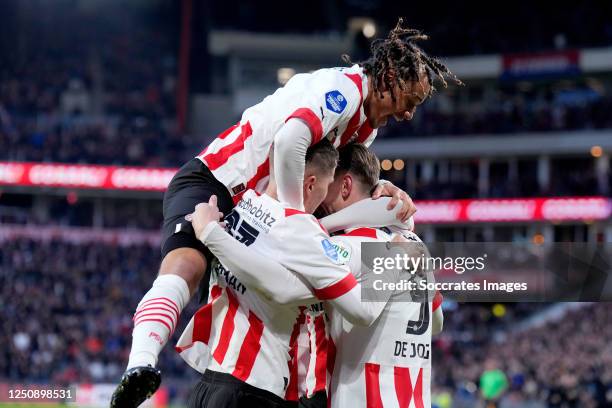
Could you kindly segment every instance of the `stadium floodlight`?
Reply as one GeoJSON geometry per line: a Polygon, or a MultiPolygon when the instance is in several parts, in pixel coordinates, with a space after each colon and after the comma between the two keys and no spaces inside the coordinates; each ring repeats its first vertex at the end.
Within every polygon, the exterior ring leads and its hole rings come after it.
{"type": "Polygon", "coordinates": [[[282,67],[277,70],[277,79],[279,84],[284,85],[288,82],[291,77],[295,75],[296,72],[295,69],[287,67],[282,67]]]}
{"type": "Polygon", "coordinates": [[[377,32],[377,28],[376,24],[374,20],[368,17],[354,17],[349,20],[348,26],[350,32],[355,34],[360,32],[365,38],[370,39],[374,37],[377,32]]]}
{"type": "Polygon", "coordinates": [[[376,25],[371,21],[369,21],[363,24],[362,31],[363,35],[367,38],[371,38],[375,36],[376,32],[376,25]]]}

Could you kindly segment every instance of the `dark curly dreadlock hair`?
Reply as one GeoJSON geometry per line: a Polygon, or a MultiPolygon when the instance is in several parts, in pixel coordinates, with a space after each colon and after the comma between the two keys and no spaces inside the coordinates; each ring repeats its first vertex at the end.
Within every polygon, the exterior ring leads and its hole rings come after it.
{"type": "MultiPolygon", "coordinates": [[[[419,73],[424,68],[431,88],[428,97],[436,90],[433,81],[438,79],[446,89],[447,85],[446,78],[450,78],[456,85],[463,85],[463,82],[456,77],[439,59],[427,55],[420,47],[416,45],[416,41],[427,40],[428,36],[418,30],[401,27],[404,19],[400,18],[395,28],[391,30],[387,38],[375,40],[371,46],[371,57],[364,61],[358,63],[373,79],[373,86],[383,98],[382,89],[388,89],[391,93],[391,97],[395,101],[389,70],[393,70],[396,74],[394,78],[400,89],[404,89],[407,81],[419,81],[419,73]]],[[[346,54],[341,57],[347,64],[354,64],[346,54]]]]}

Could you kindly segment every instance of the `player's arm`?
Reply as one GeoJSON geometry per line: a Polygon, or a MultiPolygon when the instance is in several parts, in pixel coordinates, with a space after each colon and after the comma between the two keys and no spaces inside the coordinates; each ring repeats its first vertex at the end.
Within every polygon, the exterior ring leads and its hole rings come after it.
{"type": "MultiPolygon", "coordinates": [[[[308,305],[314,301],[313,294],[320,300],[329,301],[351,323],[366,326],[372,324],[381,312],[388,298],[381,306],[380,302],[361,302],[361,287],[347,268],[335,264],[329,260],[321,250],[317,250],[321,237],[328,238],[324,233],[312,235],[304,231],[310,239],[297,239],[303,234],[285,238],[293,240],[296,250],[286,249],[296,254],[291,265],[284,266],[256,252],[237,241],[221,228],[218,221],[222,215],[216,206],[216,197],[211,197],[210,204],[198,204],[192,218],[192,222],[196,235],[220,260],[228,268],[248,287],[255,288],[275,303],[308,305]],[[308,285],[313,287],[312,292],[308,285]]],[[[312,229],[312,221],[303,223],[306,230],[312,229]]]]}
{"type": "Polygon", "coordinates": [[[439,291],[437,291],[432,302],[433,319],[432,320],[432,335],[436,335],[442,332],[444,320],[442,306],[443,297],[439,291]]]}
{"type": "MultiPolygon", "coordinates": [[[[377,319],[392,295],[391,291],[377,291],[376,299],[362,300],[362,287],[350,270],[348,266],[340,260],[327,234],[307,216],[299,215],[300,221],[294,220],[292,227],[300,231],[300,234],[294,234],[285,238],[285,250],[296,255],[284,260],[284,266],[298,274],[313,288],[313,292],[319,300],[326,301],[342,314],[348,321],[356,325],[369,326],[377,319]]],[[[397,271],[392,270],[387,272],[396,275],[397,271]]],[[[398,277],[390,277],[392,282],[398,277]]]]}
{"type": "Polygon", "coordinates": [[[196,237],[203,242],[220,261],[228,269],[250,289],[258,291],[267,299],[276,303],[287,305],[291,304],[306,305],[313,303],[316,299],[313,295],[311,289],[297,276],[277,262],[260,254],[238,241],[224,230],[219,222],[223,215],[217,207],[217,198],[213,195],[208,203],[202,203],[197,205],[192,216],[192,223],[196,237]]]}
{"type": "MultiPolygon", "coordinates": [[[[361,302],[361,287],[348,269],[340,269],[334,264],[322,265],[324,276],[338,279],[333,284],[321,289],[311,289],[299,271],[295,273],[269,258],[265,257],[242,244],[225,232],[217,222],[210,222],[200,233],[198,237],[229,270],[248,287],[259,292],[270,301],[284,305],[309,305],[317,300],[328,301],[350,322],[357,325],[368,326],[373,323],[382,311],[389,297],[382,302],[361,302]]],[[[194,226],[197,234],[199,230],[194,226]]],[[[309,261],[309,268],[313,268],[309,261]]]]}
{"type": "Polygon", "coordinates": [[[309,127],[304,121],[298,118],[290,118],[281,128],[274,137],[274,174],[277,185],[279,201],[287,203],[292,207],[303,210],[303,184],[306,152],[313,140],[313,136],[309,127]]]}
{"type": "Polygon", "coordinates": [[[372,198],[376,200],[384,196],[391,197],[391,201],[387,204],[387,209],[390,210],[396,206],[398,202],[402,202],[402,207],[397,214],[397,218],[403,222],[407,222],[409,218],[417,211],[415,206],[412,200],[408,194],[387,180],[379,180],[377,185],[372,194],[372,198]]]}
{"type": "Polygon", "coordinates": [[[372,227],[379,227],[396,226],[401,229],[406,230],[414,230],[414,223],[411,216],[406,223],[400,220],[401,216],[402,206],[396,204],[389,210],[392,199],[391,197],[382,197],[376,200],[370,199],[365,199],[357,202],[333,214],[327,216],[320,220],[323,226],[331,233],[353,227],[364,226],[364,220],[367,220],[366,225],[372,227]]]}
{"type": "Polygon", "coordinates": [[[341,75],[339,80],[334,74],[324,78],[320,77],[316,81],[312,80],[297,103],[299,107],[286,118],[285,123],[274,137],[274,174],[277,185],[279,201],[286,203],[291,207],[303,210],[303,183],[306,152],[309,146],[317,143],[328,133],[350,119],[359,107],[359,97],[358,92],[348,79],[341,75]],[[335,104],[329,104],[328,97],[336,98],[335,104]]]}

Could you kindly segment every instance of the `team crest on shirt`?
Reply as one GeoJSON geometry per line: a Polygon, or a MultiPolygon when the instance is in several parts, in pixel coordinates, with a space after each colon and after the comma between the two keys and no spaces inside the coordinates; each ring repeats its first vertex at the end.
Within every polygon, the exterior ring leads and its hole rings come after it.
{"type": "Polygon", "coordinates": [[[323,239],[321,242],[322,247],[325,254],[330,260],[336,264],[339,264],[339,258],[336,250],[333,244],[327,239],[323,239]]]}
{"type": "Polygon", "coordinates": [[[339,114],[345,109],[347,105],[347,101],[343,94],[336,90],[325,93],[325,97],[326,105],[327,109],[339,114]]]}

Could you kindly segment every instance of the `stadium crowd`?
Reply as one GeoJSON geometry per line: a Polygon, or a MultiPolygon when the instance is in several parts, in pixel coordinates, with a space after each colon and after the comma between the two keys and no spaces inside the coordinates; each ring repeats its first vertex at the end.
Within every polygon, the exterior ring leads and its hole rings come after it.
{"type": "MultiPolygon", "coordinates": [[[[60,384],[79,382],[92,382],[115,381],[123,372],[128,353],[132,327],[131,314],[136,307],[142,293],[153,280],[160,261],[159,248],[146,243],[134,243],[126,245],[110,242],[73,243],[68,240],[56,239],[40,241],[22,237],[17,239],[3,240],[0,253],[0,316],[2,327],[0,338],[6,346],[0,354],[0,376],[2,380],[23,383],[52,382],[60,384]]],[[[161,366],[170,376],[188,377],[192,370],[188,369],[176,353],[170,349],[161,356],[161,366]]],[[[183,315],[190,316],[196,310],[191,308],[183,315]]]]}
{"type": "Polygon", "coordinates": [[[438,407],[443,408],[446,401],[453,400],[452,408],[473,407],[476,401],[483,401],[482,390],[478,388],[485,372],[500,370],[506,379],[507,386],[496,399],[500,408],[515,408],[522,407],[537,408],[612,407],[612,317],[607,303],[596,303],[569,311],[559,320],[554,320],[525,331],[513,331],[514,316],[507,316],[502,319],[496,318],[490,310],[461,305],[454,311],[445,310],[445,331],[435,342],[434,369],[433,380],[438,398],[438,407]],[[496,335],[494,328],[504,322],[506,330],[496,335]]]}
{"type": "Polygon", "coordinates": [[[21,17],[25,21],[11,20],[15,31],[25,23],[31,29],[19,31],[23,47],[16,48],[12,43],[0,43],[1,55],[10,57],[2,60],[0,73],[0,160],[163,166],[175,166],[182,161],[185,152],[184,137],[176,131],[175,119],[176,54],[170,33],[160,24],[142,23],[130,8],[113,11],[122,17],[107,21],[104,16],[89,15],[76,8],[59,8],[49,11],[60,15],[48,16],[24,13],[21,17]],[[59,30],[45,19],[55,18],[69,26],[70,30],[59,30]]]}
{"type": "MultiPolygon", "coordinates": [[[[22,73],[7,76],[5,71],[4,79],[0,79],[0,160],[36,161],[76,163],[140,165],[149,166],[177,166],[196,152],[188,137],[177,132],[173,118],[171,98],[173,86],[162,92],[160,82],[152,77],[151,82],[133,83],[124,78],[125,84],[134,86],[131,91],[120,91],[113,86],[105,86],[100,111],[95,115],[92,106],[98,104],[93,91],[86,88],[86,82],[77,76],[69,79],[63,84],[36,79],[22,73]]],[[[440,93],[419,110],[412,121],[401,123],[392,122],[381,130],[381,137],[389,138],[412,137],[426,137],[435,135],[498,134],[612,128],[612,119],[608,113],[612,108],[612,93],[601,94],[576,87],[575,92],[585,96],[572,98],[562,97],[534,100],[527,94],[504,95],[501,91],[494,97],[463,104],[459,100],[440,93]]],[[[201,135],[200,145],[213,135],[201,135]]],[[[125,70],[139,72],[138,65],[125,70]]],[[[168,75],[168,82],[173,83],[173,77],[168,75]]],[[[119,77],[112,82],[123,82],[119,77]]]]}
{"type": "Polygon", "coordinates": [[[420,108],[412,121],[401,123],[394,123],[383,130],[381,136],[397,138],[406,136],[419,137],[439,135],[504,134],[515,133],[563,131],[590,129],[607,129],[612,127],[612,119],[608,113],[612,108],[612,84],[606,82],[593,87],[578,82],[569,84],[560,89],[553,83],[538,86],[534,89],[522,90],[517,84],[507,84],[500,87],[489,85],[487,90],[478,92],[476,97],[466,98],[466,94],[472,94],[479,90],[475,87],[450,93],[446,91],[440,92],[430,101],[420,108]]]}

